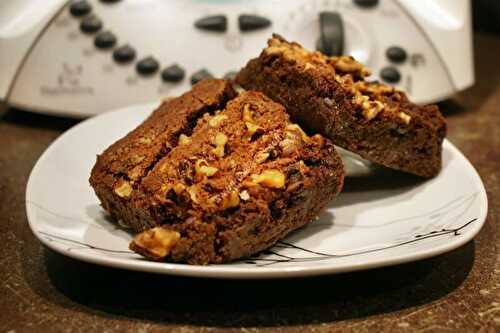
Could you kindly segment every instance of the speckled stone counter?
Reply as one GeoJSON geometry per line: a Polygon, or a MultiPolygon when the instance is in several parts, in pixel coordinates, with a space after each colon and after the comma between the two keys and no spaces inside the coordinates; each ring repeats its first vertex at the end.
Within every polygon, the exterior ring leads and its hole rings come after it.
{"type": "Polygon", "coordinates": [[[45,248],[35,238],[28,227],[24,204],[25,187],[30,170],[44,149],[59,135],[77,121],[32,114],[4,108],[0,113],[0,194],[0,277],[0,332],[166,332],[313,332],[446,331],[455,332],[470,331],[493,332],[500,331],[500,158],[500,37],[477,35],[475,40],[477,85],[440,105],[449,122],[449,139],[462,150],[478,170],[486,187],[489,200],[489,211],[486,224],[477,237],[459,249],[431,259],[393,267],[361,272],[312,278],[269,281],[222,281],[171,277],[111,269],[72,260],[45,248]]]}

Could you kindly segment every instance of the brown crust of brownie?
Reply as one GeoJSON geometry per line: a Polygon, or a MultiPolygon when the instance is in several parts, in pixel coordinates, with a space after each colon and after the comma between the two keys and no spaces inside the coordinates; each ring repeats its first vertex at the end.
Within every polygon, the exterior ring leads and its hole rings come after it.
{"type": "Polygon", "coordinates": [[[228,100],[236,94],[228,82],[220,80],[204,80],[194,86],[192,90],[177,98],[166,100],[139,126],[105,150],[102,154],[98,155],[96,163],[92,169],[89,181],[104,208],[117,220],[121,220],[128,226],[137,231],[153,226],[140,218],[132,219],[122,218],[129,213],[128,199],[117,194],[115,190],[118,183],[129,184],[131,189],[137,188],[144,177],[161,158],[167,155],[177,144],[178,137],[182,133],[189,135],[196,124],[199,117],[208,112],[212,112],[223,107],[228,100]]]}
{"type": "Polygon", "coordinates": [[[446,123],[436,105],[419,106],[411,102],[403,92],[379,83],[368,83],[364,79],[370,72],[350,57],[338,57],[328,58],[316,52],[309,52],[296,43],[290,43],[275,34],[258,58],[250,60],[237,76],[235,82],[244,88],[261,91],[286,107],[292,118],[307,130],[320,132],[331,139],[336,144],[369,160],[388,167],[426,177],[436,176],[441,168],[441,158],[442,142],[446,134],[446,123]]]}
{"type": "MultiPolygon", "coordinates": [[[[124,179],[118,178],[110,185],[97,182],[93,172],[91,182],[107,210],[138,232],[157,226],[181,235],[166,257],[158,257],[135,240],[130,245],[131,249],[154,260],[163,260],[196,264],[221,263],[248,256],[271,246],[290,232],[313,220],[320,212],[339,192],[343,184],[344,171],[341,159],[330,141],[318,135],[309,138],[298,126],[292,124],[284,107],[260,93],[248,91],[234,98],[226,98],[220,110],[199,115],[195,127],[188,132],[177,132],[177,138],[172,138],[173,145],[169,151],[147,168],[147,174],[120,196],[115,193],[124,179]],[[222,149],[217,149],[217,138],[225,138],[222,149]],[[102,196],[101,188],[105,189],[102,196]]],[[[170,121],[169,116],[161,119],[146,120],[136,131],[142,132],[142,128],[150,122],[170,121]]],[[[135,147],[129,138],[130,134],[120,141],[120,147],[135,147]]],[[[102,156],[103,161],[114,160],[103,155],[116,154],[116,150],[108,149],[102,156]]],[[[109,169],[97,165],[104,162],[98,160],[95,170],[109,169]]],[[[183,105],[178,101],[172,100],[177,105],[183,105]]]]}

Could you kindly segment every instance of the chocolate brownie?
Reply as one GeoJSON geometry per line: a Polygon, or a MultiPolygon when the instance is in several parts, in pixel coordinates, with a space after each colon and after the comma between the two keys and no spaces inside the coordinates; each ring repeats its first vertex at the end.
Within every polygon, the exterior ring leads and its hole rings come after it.
{"type": "Polygon", "coordinates": [[[284,107],[258,92],[246,91],[235,97],[224,80],[203,81],[194,87],[193,91],[166,103],[139,127],[99,156],[90,180],[105,208],[115,217],[139,232],[130,245],[131,249],[151,259],[194,264],[222,263],[251,255],[271,246],[290,232],[313,220],[342,187],[344,175],[342,162],[330,141],[319,135],[307,136],[298,125],[291,123],[284,107]],[[134,168],[127,167],[123,173],[111,172],[106,163],[131,154],[141,161],[149,160],[136,179],[128,175],[134,168]],[[156,158],[146,157],[147,149],[139,151],[134,147],[141,147],[137,142],[151,122],[162,129],[150,143],[154,148],[156,144],[168,147],[155,154],[156,158]],[[201,108],[199,98],[194,98],[201,91],[208,93],[201,108]],[[194,116],[190,121],[180,121],[182,114],[194,116]],[[105,184],[101,175],[103,169],[110,179],[105,184]],[[122,150],[129,153],[116,157],[109,157],[122,150]],[[180,111],[181,107],[187,110],[205,110],[201,112],[180,111]],[[164,113],[164,117],[158,117],[158,113],[164,113]],[[189,126],[195,120],[196,126],[189,126]]]}
{"type": "Polygon", "coordinates": [[[403,92],[384,84],[376,82],[368,82],[364,79],[370,74],[369,70],[349,56],[328,57],[318,52],[310,52],[297,43],[291,43],[277,35],[273,35],[259,57],[249,61],[236,77],[235,82],[246,89],[261,91],[274,100],[284,105],[294,121],[298,122],[307,131],[316,131],[330,138],[335,144],[378,164],[424,177],[431,177],[437,175],[441,168],[442,142],[446,134],[446,123],[436,105],[419,106],[411,102],[403,92]]]}
{"type": "MultiPolygon", "coordinates": [[[[142,179],[160,159],[167,155],[177,144],[180,133],[189,134],[196,124],[199,117],[206,113],[212,113],[216,110],[223,107],[227,101],[236,94],[228,82],[219,80],[206,80],[194,86],[192,90],[179,97],[163,102],[157,110],[138,127],[112,145],[99,155],[91,173],[90,182],[103,206],[114,218],[120,221],[125,215],[129,214],[128,195],[140,185],[142,179]]],[[[122,222],[129,224],[134,230],[140,230],[153,226],[140,219],[133,221],[127,219],[122,222]]]]}

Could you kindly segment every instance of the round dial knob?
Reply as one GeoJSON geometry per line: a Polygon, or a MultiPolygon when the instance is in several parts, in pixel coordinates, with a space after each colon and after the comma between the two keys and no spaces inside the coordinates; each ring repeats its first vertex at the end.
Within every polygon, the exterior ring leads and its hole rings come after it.
{"type": "Polygon", "coordinates": [[[326,10],[319,11],[316,15],[303,15],[299,21],[289,25],[290,35],[296,36],[295,39],[302,43],[306,48],[315,49],[329,56],[346,55],[351,55],[357,60],[371,67],[371,55],[374,50],[373,46],[373,37],[367,24],[361,23],[356,14],[348,11],[343,12],[326,10]]]}
{"type": "Polygon", "coordinates": [[[344,28],[342,18],[340,14],[336,12],[325,11],[319,13],[319,17],[320,35],[316,46],[317,50],[329,56],[338,56],[343,54],[344,46],[344,28]]]}

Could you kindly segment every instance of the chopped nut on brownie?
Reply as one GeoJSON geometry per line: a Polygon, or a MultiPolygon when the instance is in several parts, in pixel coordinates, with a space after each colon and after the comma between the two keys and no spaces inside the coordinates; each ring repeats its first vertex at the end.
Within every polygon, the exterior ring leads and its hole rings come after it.
{"type": "Polygon", "coordinates": [[[247,190],[244,190],[240,192],[239,197],[242,199],[240,200],[246,201],[250,199],[250,196],[247,190]]]}
{"type": "Polygon", "coordinates": [[[212,150],[215,155],[219,157],[224,157],[225,151],[225,146],[228,141],[228,137],[223,133],[217,133],[213,140],[213,143],[216,147],[212,150]]]}
{"type": "Polygon", "coordinates": [[[145,159],[145,156],[133,155],[131,158],[131,162],[135,165],[140,163],[141,162],[145,159]]]}
{"type": "Polygon", "coordinates": [[[184,191],[186,190],[186,186],[184,184],[180,183],[176,183],[173,187],[174,192],[178,195],[179,195],[184,191]]]}
{"type": "Polygon", "coordinates": [[[179,144],[182,145],[186,145],[191,143],[191,138],[188,136],[184,134],[181,134],[179,137],[179,144]]]}
{"type": "Polygon", "coordinates": [[[132,192],[132,187],[128,181],[122,180],[114,190],[115,193],[122,198],[129,197],[132,192]]]}
{"type": "Polygon", "coordinates": [[[211,166],[209,166],[205,159],[200,159],[195,162],[195,170],[197,175],[199,176],[203,176],[210,177],[216,174],[218,170],[218,168],[211,166]]]}
{"type": "Polygon", "coordinates": [[[137,234],[131,244],[131,249],[153,259],[158,260],[165,258],[181,237],[180,233],[161,227],[156,227],[137,234]]]}
{"type": "Polygon", "coordinates": [[[407,126],[409,124],[411,120],[411,116],[410,116],[403,112],[399,112],[398,115],[403,121],[407,126]]]}
{"type": "Polygon", "coordinates": [[[139,138],[139,143],[146,145],[148,145],[152,143],[152,139],[148,137],[143,137],[139,138]]]}
{"type": "Polygon", "coordinates": [[[221,204],[221,208],[224,209],[232,208],[237,206],[240,204],[240,200],[239,196],[237,192],[233,190],[223,197],[221,204]]]}
{"type": "Polygon", "coordinates": [[[255,159],[257,163],[262,163],[266,161],[269,158],[270,154],[269,152],[265,151],[260,151],[262,152],[258,152],[255,156],[255,159]]]}
{"type": "Polygon", "coordinates": [[[264,130],[262,127],[254,123],[246,121],[245,124],[247,130],[243,138],[244,138],[245,141],[251,141],[255,135],[263,132],[264,130]]]}
{"type": "Polygon", "coordinates": [[[227,116],[222,114],[218,114],[214,116],[208,121],[209,126],[214,127],[216,127],[220,125],[223,121],[227,119],[227,116]]]}
{"type": "Polygon", "coordinates": [[[275,169],[271,169],[269,170],[265,170],[257,175],[251,175],[251,181],[246,183],[252,186],[253,185],[261,185],[272,188],[284,188],[285,184],[286,177],[283,172],[275,169]]]}

